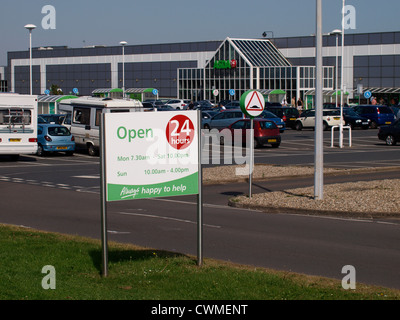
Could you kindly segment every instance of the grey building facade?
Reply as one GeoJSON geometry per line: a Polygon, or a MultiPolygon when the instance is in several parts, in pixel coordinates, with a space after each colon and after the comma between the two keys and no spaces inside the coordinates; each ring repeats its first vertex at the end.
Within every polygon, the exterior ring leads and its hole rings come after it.
{"type": "MultiPolygon", "coordinates": [[[[122,46],[111,47],[95,46],[88,48],[47,47],[33,49],[33,94],[41,94],[53,84],[62,89],[64,94],[70,94],[73,88],[78,88],[80,95],[91,95],[96,88],[122,88],[122,46]]],[[[125,45],[125,88],[157,88],[161,97],[180,97],[179,82],[178,69],[204,69],[225,40],[182,43],[139,45],[125,45]]],[[[344,85],[351,99],[358,97],[357,86],[361,84],[364,90],[371,90],[375,96],[399,100],[400,94],[400,32],[394,32],[359,34],[345,34],[345,51],[343,59],[344,73],[344,85]]],[[[291,37],[269,39],[292,66],[315,66],[315,36],[291,37]]],[[[29,51],[8,52],[8,64],[5,70],[8,92],[29,93],[29,51]]],[[[336,68],[336,36],[324,35],[323,40],[323,64],[328,67],[336,68]]],[[[339,69],[342,63],[339,36],[339,69]]]]}

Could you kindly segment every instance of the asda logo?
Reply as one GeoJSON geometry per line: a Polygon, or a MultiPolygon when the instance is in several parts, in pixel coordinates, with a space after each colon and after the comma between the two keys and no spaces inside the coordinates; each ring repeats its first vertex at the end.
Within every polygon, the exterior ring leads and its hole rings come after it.
{"type": "Polygon", "coordinates": [[[236,60],[234,59],[230,60],[216,60],[214,64],[214,69],[227,69],[236,68],[237,64],[236,60]]]}

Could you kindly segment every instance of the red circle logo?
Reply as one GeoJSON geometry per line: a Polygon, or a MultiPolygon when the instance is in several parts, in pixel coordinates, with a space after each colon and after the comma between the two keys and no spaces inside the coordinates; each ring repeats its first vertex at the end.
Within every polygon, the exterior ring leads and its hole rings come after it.
{"type": "Polygon", "coordinates": [[[233,58],[230,62],[231,66],[231,68],[236,68],[237,64],[236,60],[234,59],[233,58]]]}
{"type": "Polygon", "coordinates": [[[169,121],[166,128],[166,137],[170,145],[174,148],[178,150],[184,149],[190,146],[194,139],[195,133],[193,122],[185,115],[177,115],[172,118],[169,121]]]}

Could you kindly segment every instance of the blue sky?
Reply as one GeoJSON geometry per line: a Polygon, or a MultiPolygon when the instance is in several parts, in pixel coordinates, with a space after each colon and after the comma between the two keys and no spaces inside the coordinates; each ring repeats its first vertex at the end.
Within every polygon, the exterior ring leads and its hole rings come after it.
{"type": "MultiPolygon", "coordinates": [[[[85,45],[102,45],[113,46],[124,40],[131,44],[165,43],[210,40],[222,40],[229,37],[259,38],[264,31],[272,31],[275,37],[302,36],[315,33],[315,12],[316,0],[204,0],[200,1],[184,0],[156,0],[150,1],[116,0],[110,1],[98,0],[2,0],[0,16],[1,37],[0,56],[0,65],[6,65],[7,51],[27,50],[29,46],[28,31],[23,27],[30,22],[38,27],[33,32],[33,46],[47,46],[66,45],[70,47],[81,47],[85,45]],[[44,5],[53,5],[56,11],[56,29],[42,29],[42,19],[47,15],[41,13],[44,5]]],[[[354,6],[356,10],[356,29],[345,31],[351,33],[400,31],[400,0],[346,0],[346,4],[354,6]]],[[[323,32],[327,33],[341,26],[341,14],[342,0],[322,0],[323,8],[323,32]]]]}

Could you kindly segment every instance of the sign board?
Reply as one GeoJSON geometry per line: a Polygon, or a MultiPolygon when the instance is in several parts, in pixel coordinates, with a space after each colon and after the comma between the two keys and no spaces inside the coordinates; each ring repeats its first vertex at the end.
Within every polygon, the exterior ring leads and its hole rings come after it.
{"type": "Polygon", "coordinates": [[[259,92],[255,90],[249,90],[244,93],[241,97],[240,101],[240,105],[242,112],[246,114],[250,117],[256,117],[260,115],[264,110],[265,106],[265,100],[263,95],[259,92]]]}
{"type": "Polygon", "coordinates": [[[47,89],[43,92],[47,95],[51,94],[50,93],[50,90],[47,89]]]}
{"type": "Polygon", "coordinates": [[[158,90],[157,89],[153,89],[152,92],[153,95],[156,96],[158,95],[158,90]]]}
{"type": "Polygon", "coordinates": [[[78,88],[73,88],[73,92],[74,94],[78,94],[79,92],[78,88]]]}
{"type": "Polygon", "coordinates": [[[370,91],[365,91],[364,93],[364,97],[367,99],[371,98],[372,94],[370,91]]]}
{"type": "Polygon", "coordinates": [[[229,91],[229,95],[234,96],[235,94],[235,90],[234,89],[230,89],[229,91]]]}
{"type": "Polygon", "coordinates": [[[181,111],[180,112],[108,113],[104,115],[104,130],[106,201],[111,201],[184,195],[199,194],[199,144],[198,111],[181,111]]]}
{"type": "Polygon", "coordinates": [[[218,96],[219,92],[218,89],[214,89],[213,92],[213,94],[214,96],[218,96]]]}

